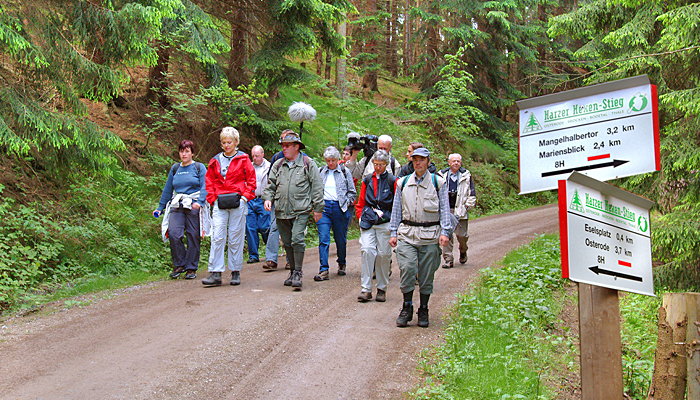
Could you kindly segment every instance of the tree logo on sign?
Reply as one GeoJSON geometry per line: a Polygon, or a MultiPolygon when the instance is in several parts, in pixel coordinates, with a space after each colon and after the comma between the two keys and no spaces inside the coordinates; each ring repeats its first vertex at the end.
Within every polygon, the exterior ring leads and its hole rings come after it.
{"type": "Polygon", "coordinates": [[[535,113],[531,113],[529,118],[523,129],[523,133],[531,132],[533,131],[542,130],[542,127],[537,119],[534,114],[535,113]]]}
{"type": "Polygon", "coordinates": [[[575,189],[574,192],[571,203],[570,204],[570,209],[572,209],[583,213],[585,210],[581,202],[577,189],[575,189]]]}
{"type": "Polygon", "coordinates": [[[648,100],[645,94],[638,92],[630,99],[629,104],[629,108],[628,113],[634,112],[638,112],[646,108],[648,104],[648,100]]]}

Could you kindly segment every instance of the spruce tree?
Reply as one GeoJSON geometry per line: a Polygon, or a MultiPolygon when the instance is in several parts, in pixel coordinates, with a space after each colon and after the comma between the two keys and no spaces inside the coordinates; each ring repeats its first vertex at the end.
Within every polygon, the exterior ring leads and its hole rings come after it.
{"type": "Polygon", "coordinates": [[[87,109],[82,100],[106,102],[115,97],[128,78],[119,67],[129,63],[152,63],[155,59],[155,50],[149,46],[150,39],[158,38],[161,18],[173,10],[164,0],[158,8],[129,2],[118,9],[92,2],[74,1],[53,3],[50,12],[26,3],[0,8],[0,50],[7,57],[1,66],[2,86],[0,90],[0,140],[6,153],[21,155],[34,151],[95,167],[104,167],[112,162],[111,152],[125,147],[116,135],[99,127],[87,119],[87,109]]]}

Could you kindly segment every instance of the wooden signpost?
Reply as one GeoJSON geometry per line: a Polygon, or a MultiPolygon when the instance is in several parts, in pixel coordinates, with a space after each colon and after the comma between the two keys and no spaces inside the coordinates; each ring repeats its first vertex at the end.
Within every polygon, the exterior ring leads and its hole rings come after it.
{"type": "Polygon", "coordinates": [[[600,181],[660,170],[657,88],[644,75],[517,102],[520,112],[520,135],[519,146],[521,194],[559,188],[559,212],[562,260],[562,276],[579,283],[579,309],[582,400],[623,400],[623,387],[618,289],[653,296],[649,209],[655,203],[600,181]]]}
{"type": "Polygon", "coordinates": [[[562,261],[562,276],[579,283],[579,312],[581,364],[582,400],[608,399],[618,400],[623,398],[618,289],[654,296],[652,275],[649,216],[649,209],[655,204],[651,201],[574,171],[566,181],[559,181],[559,214],[562,261]]]}

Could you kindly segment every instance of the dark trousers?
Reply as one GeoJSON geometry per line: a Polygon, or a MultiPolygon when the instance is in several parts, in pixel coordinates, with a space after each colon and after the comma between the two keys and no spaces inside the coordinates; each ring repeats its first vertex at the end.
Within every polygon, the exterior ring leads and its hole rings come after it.
{"type": "Polygon", "coordinates": [[[175,267],[183,267],[187,270],[197,270],[200,256],[200,245],[201,241],[200,228],[199,210],[191,210],[183,208],[178,208],[170,210],[169,219],[168,231],[172,260],[175,267]],[[186,234],[187,240],[187,247],[183,240],[186,234]]]}
{"type": "Polygon", "coordinates": [[[307,223],[310,214],[301,214],[290,219],[284,219],[276,218],[280,236],[282,240],[288,261],[289,261],[291,270],[302,270],[305,251],[305,231],[307,223]]]}

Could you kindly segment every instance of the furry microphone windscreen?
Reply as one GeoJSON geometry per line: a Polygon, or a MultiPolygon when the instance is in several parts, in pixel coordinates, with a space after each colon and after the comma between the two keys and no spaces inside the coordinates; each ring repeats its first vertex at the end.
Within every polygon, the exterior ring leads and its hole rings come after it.
{"type": "Polygon", "coordinates": [[[316,117],[316,110],[310,105],[303,102],[295,102],[288,108],[288,115],[291,121],[296,122],[313,121],[316,117]]]}
{"type": "Polygon", "coordinates": [[[347,140],[354,139],[360,139],[361,135],[359,133],[355,132],[349,132],[347,136],[347,140]]]}

